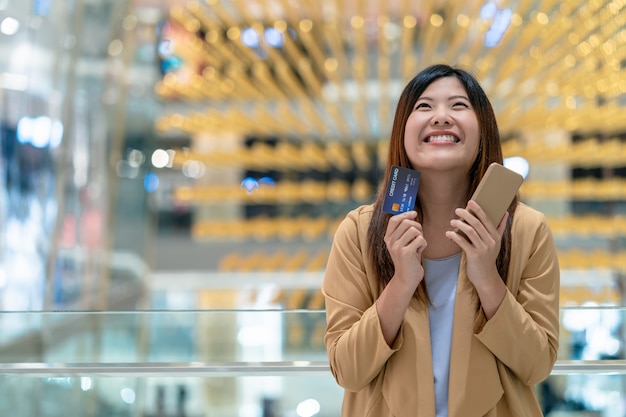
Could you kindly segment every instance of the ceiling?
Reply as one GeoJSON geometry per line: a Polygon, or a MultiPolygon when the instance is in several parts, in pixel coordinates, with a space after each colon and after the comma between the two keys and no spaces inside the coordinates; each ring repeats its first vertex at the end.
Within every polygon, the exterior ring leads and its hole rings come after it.
{"type": "Polygon", "coordinates": [[[506,2],[422,0],[361,1],[219,0],[162,2],[158,4],[169,10],[171,26],[167,38],[173,40],[173,53],[184,65],[169,73],[156,85],[156,93],[169,105],[155,126],[164,134],[228,133],[337,141],[378,140],[388,137],[396,101],[405,83],[423,67],[440,61],[465,67],[478,77],[492,100],[504,136],[556,130],[586,134],[617,134],[626,130],[626,117],[622,114],[626,101],[626,0],[523,0],[506,2]]]}

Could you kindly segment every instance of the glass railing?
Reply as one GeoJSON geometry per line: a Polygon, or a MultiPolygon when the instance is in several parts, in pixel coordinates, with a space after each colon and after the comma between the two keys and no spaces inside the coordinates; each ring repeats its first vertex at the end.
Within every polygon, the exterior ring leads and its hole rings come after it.
{"type": "MultiPolygon", "coordinates": [[[[210,311],[58,312],[0,312],[0,415],[49,417],[124,416],[234,416],[238,417],[301,416],[340,416],[342,392],[331,376],[322,340],[325,323],[325,311],[295,310],[216,310],[210,311]]],[[[558,361],[551,376],[537,388],[547,416],[598,416],[623,417],[626,388],[626,362],[624,358],[624,340],[625,308],[597,308],[562,308],[561,313],[561,344],[558,361]]]]}

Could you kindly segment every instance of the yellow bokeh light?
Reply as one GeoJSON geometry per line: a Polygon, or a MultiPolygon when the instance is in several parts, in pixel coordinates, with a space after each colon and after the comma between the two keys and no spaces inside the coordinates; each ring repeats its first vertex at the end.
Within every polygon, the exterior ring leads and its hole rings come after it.
{"type": "Polygon", "coordinates": [[[230,27],[227,31],[227,37],[231,40],[235,40],[239,39],[241,31],[240,30],[238,27],[230,27]]]}
{"type": "Polygon", "coordinates": [[[327,58],[324,63],[324,67],[326,71],[331,72],[333,72],[337,70],[338,66],[338,62],[336,59],[332,58],[327,58]]]}
{"type": "Polygon", "coordinates": [[[274,28],[282,32],[284,32],[287,30],[288,26],[287,22],[283,20],[277,20],[274,24],[274,28]]]}
{"type": "Polygon", "coordinates": [[[470,26],[471,21],[469,17],[463,14],[459,14],[456,19],[457,23],[460,27],[466,28],[470,26]]]}
{"type": "Polygon", "coordinates": [[[301,31],[306,33],[311,31],[313,26],[313,22],[312,21],[308,19],[304,19],[299,22],[299,27],[301,31]]]}
{"type": "Polygon", "coordinates": [[[116,56],[120,55],[123,50],[124,45],[122,41],[118,39],[111,41],[108,48],[108,52],[110,56],[116,56]]]}
{"type": "Polygon", "coordinates": [[[536,18],[538,23],[542,25],[546,25],[549,23],[549,19],[547,15],[545,13],[541,12],[538,12],[536,18]]]}
{"type": "Polygon", "coordinates": [[[565,101],[566,107],[569,109],[576,109],[577,105],[577,103],[576,98],[572,96],[568,96],[565,101]]]}
{"type": "Polygon", "coordinates": [[[432,16],[431,14],[430,21],[431,25],[435,27],[439,27],[443,25],[444,20],[442,16],[438,14],[433,14],[432,16]]]}
{"type": "Polygon", "coordinates": [[[353,16],[350,20],[351,26],[356,29],[359,29],[363,27],[364,25],[364,19],[360,16],[353,16]]]}
{"type": "Polygon", "coordinates": [[[403,19],[403,23],[406,28],[413,28],[417,25],[417,21],[415,17],[413,16],[405,16],[403,19]]]}

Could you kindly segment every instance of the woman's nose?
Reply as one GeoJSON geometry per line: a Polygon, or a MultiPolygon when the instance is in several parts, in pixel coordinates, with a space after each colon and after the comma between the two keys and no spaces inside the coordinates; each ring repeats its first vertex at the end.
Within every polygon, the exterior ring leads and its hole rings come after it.
{"type": "Polygon", "coordinates": [[[431,121],[432,125],[437,126],[441,126],[443,125],[448,126],[452,124],[450,117],[445,112],[441,111],[442,112],[437,112],[433,117],[431,121]]]}
{"type": "Polygon", "coordinates": [[[444,125],[447,126],[452,124],[451,118],[448,111],[449,111],[448,107],[444,105],[434,105],[433,107],[431,123],[432,126],[440,126],[444,125]]]}

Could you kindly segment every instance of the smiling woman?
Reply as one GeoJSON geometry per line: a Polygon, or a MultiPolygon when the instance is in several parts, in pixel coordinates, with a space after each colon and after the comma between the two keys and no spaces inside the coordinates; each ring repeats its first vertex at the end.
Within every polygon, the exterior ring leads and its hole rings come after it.
{"type": "Polygon", "coordinates": [[[421,177],[415,210],[392,215],[383,212],[386,189],[382,187],[374,203],[350,211],[336,231],[322,287],[326,303],[327,324],[325,339],[332,374],[345,389],[342,416],[395,416],[434,415],[441,417],[468,415],[496,417],[543,416],[533,386],[548,377],[556,360],[558,345],[559,270],[556,249],[544,215],[513,198],[506,214],[494,224],[479,204],[469,200],[490,164],[503,162],[499,133],[493,109],[478,81],[467,71],[445,65],[434,65],[423,70],[407,84],[399,99],[391,134],[384,185],[388,182],[396,166],[419,170],[421,177]]]}
{"type": "Polygon", "coordinates": [[[442,77],[431,83],[417,101],[407,120],[404,135],[404,145],[410,162],[414,169],[419,169],[424,173],[430,168],[437,171],[442,170],[456,169],[467,182],[466,174],[474,160],[478,148],[479,136],[478,120],[464,87],[456,77],[442,77]]]}

